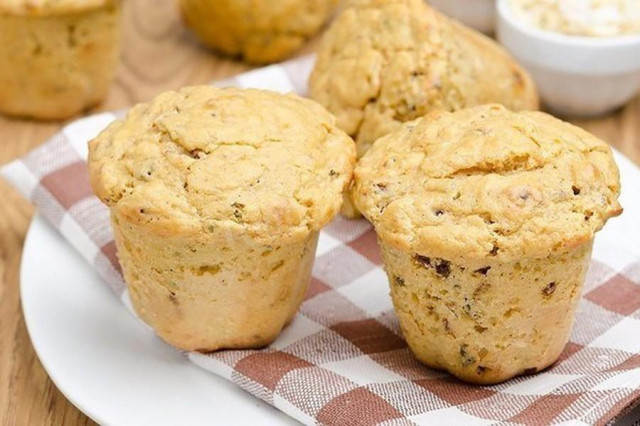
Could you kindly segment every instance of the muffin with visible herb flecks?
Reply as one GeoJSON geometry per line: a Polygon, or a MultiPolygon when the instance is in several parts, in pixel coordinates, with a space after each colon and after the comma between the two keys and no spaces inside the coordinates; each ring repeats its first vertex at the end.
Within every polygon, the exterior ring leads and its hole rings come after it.
{"type": "Polygon", "coordinates": [[[197,86],[162,94],[149,103],[135,106],[124,120],[116,121],[90,143],[89,167],[92,186],[96,194],[110,209],[119,258],[135,311],[165,340],[180,349],[210,351],[225,348],[253,348],[270,344],[296,313],[308,285],[319,230],[337,214],[342,200],[342,191],[351,179],[355,156],[354,142],[334,125],[334,117],[314,102],[296,96],[264,91],[197,86]]]}
{"type": "Polygon", "coordinates": [[[453,112],[438,112],[405,124],[401,129],[378,140],[359,162],[355,172],[354,198],[356,205],[375,226],[391,288],[392,299],[405,337],[417,359],[429,366],[448,371],[466,381],[485,384],[501,382],[515,376],[540,371],[555,362],[565,346],[589,262],[594,235],[610,217],[620,214],[618,171],[608,145],[585,131],[540,112],[514,113],[498,105],[486,105],[453,112]]]}
{"type": "MultiPolygon", "coordinates": [[[[496,42],[440,14],[422,0],[350,0],[324,34],[318,49],[317,59],[309,83],[310,97],[316,100],[336,116],[338,125],[356,140],[358,157],[362,156],[378,138],[399,128],[401,124],[437,110],[453,111],[468,107],[489,103],[500,103],[513,110],[536,110],[539,105],[535,85],[527,72],[496,42]]],[[[347,194],[342,212],[349,217],[359,216],[347,194]]]]}

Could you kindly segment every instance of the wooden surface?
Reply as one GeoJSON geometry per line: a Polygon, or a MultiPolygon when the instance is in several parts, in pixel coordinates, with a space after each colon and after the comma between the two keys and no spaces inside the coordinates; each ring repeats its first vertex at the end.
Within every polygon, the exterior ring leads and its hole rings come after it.
{"type": "MultiPolygon", "coordinates": [[[[0,425],[84,425],[93,423],[65,399],[47,376],[35,354],[30,342],[21,311],[19,296],[19,268],[24,239],[34,209],[5,183],[0,181],[0,290],[0,425]]],[[[119,73],[107,100],[100,106],[99,110],[117,109],[147,100],[160,92],[190,84],[203,83],[247,70],[247,65],[218,58],[200,47],[183,27],[174,8],[174,2],[163,0],[128,0],[125,7],[124,32],[125,43],[119,73]]],[[[598,120],[582,121],[577,123],[617,147],[635,162],[640,165],[640,96],[625,108],[610,116],[598,120]]],[[[0,118],[0,165],[25,153],[41,143],[58,130],[63,123],[40,123],[0,118]]],[[[306,52],[313,48],[307,45],[306,52]]]]}

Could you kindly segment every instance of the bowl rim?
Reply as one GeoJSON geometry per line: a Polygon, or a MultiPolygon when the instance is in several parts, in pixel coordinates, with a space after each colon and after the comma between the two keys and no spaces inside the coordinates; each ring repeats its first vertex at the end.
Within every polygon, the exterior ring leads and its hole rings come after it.
{"type": "Polygon", "coordinates": [[[591,47],[602,48],[626,46],[630,46],[636,44],[640,44],[640,33],[601,37],[597,36],[572,35],[538,28],[516,17],[514,14],[510,4],[510,0],[497,0],[496,8],[498,15],[513,27],[531,37],[554,43],[569,45],[579,47],[591,47]]]}

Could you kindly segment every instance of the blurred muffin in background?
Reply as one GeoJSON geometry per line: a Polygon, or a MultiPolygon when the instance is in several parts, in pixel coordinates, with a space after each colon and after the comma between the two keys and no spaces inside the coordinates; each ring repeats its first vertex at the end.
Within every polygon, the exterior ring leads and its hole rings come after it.
{"type": "Polygon", "coordinates": [[[179,0],[180,6],[185,22],[204,44],[223,54],[240,57],[249,62],[256,63],[270,63],[282,60],[290,56],[297,50],[311,37],[317,33],[332,14],[339,0],[179,0]]]}
{"type": "Polygon", "coordinates": [[[120,50],[120,20],[121,6],[119,0],[0,0],[0,96],[0,112],[11,115],[42,119],[65,119],[97,104],[103,99],[114,77],[120,50]]]}
{"type": "MultiPolygon", "coordinates": [[[[440,14],[421,0],[354,0],[348,3],[326,32],[319,47],[317,61],[309,82],[310,96],[336,115],[338,125],[356,139],[358,156],[362,156],[378,138],[398,129],[403,122],[413,120],[433,110],[454,111],[466,107],[489,103],[499,103],[514,111],[538,109],[538,98],[534,84],[528,74],[494,41],[440,14]]],[[[357,213],[347,198],[342,211],[346,216],[355,217],[357,213]]]]}

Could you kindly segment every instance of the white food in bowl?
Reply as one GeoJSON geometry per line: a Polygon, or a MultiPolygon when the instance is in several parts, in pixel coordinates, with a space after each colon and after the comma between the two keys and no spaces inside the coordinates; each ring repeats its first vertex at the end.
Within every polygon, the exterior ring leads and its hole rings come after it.
{"type": "Polygon", "coordinates": [[[640,89],[640,35],[629,35],[610,37],[594,37],[569,35],[542,30],[519,18],[512,9],[508,0],[498,0],[497,38],[504,46],[532,75],[537,84],[543,102],[552,112],[566,116],[595,116],[603,114],[623,105],[631,99],[640,89]]]}
{"type": "Polygon", "coordinates": [[[427,2],[440,11],[449,16],[479,31],[489,34],[494,32],[495,22],[495,0],[427,0],[427,2]]]}
{"type": "Polygon", "coordinates": [[[518,17],[541,29],[572,35],[579,35],[599,37],[617,36],[627,34],[640,34],[640,0],[510,0],[510,4],[518,17]]]}

